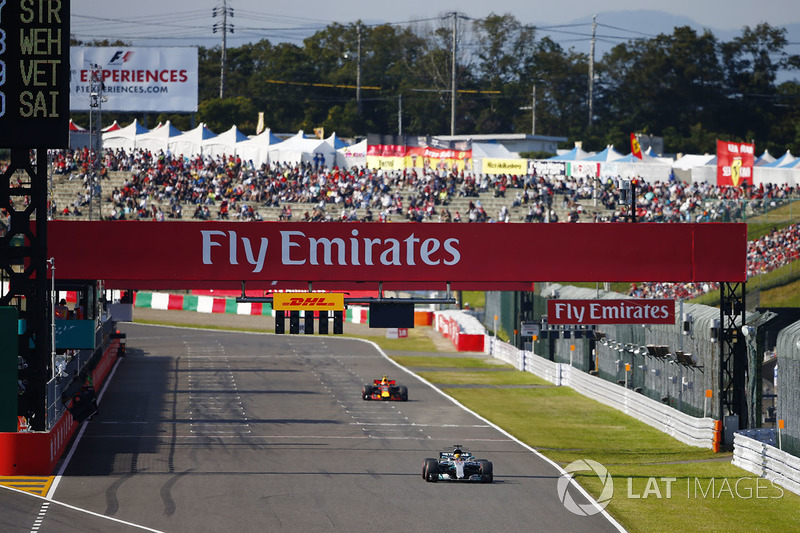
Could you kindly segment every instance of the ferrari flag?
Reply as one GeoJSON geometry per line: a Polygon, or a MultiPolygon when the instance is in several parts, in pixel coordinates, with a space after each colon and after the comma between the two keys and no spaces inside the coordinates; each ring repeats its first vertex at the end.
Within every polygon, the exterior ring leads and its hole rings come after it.
{"type": "Polygon", "coordinates": [[[717,185],[721,186],[726,185],[740,186],[745,182],[752,185],[753,170],[754,164],[754,144],[723,141],[717,140],[717,185]]]}
{"type": "Polygon", "coordinates": [[[641,147],[635,133],[630,133],[631,147],[631,151],[633,156],[639,159],[642,159],[641,147]]]}

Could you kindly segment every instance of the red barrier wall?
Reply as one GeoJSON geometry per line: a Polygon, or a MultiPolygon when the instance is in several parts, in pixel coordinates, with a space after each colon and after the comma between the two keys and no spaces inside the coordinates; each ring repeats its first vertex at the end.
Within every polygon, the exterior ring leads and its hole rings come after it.
{"type": "Polygon", "coordinates": [[[461,333],[459,324],[456,320],[450,319],[441,315],[436,315],[436,329],[447,338],[449,338],[458,351],[484,352],[485,336],[482,334],[467,334],[461,333]]]}
{"type": "MultiPolygon", "coordinates": [[[[55,467],[77,429],[78,425],[69,413],[65,411],[59,420],[49,432],[0,433],[0,475],[6,476],[21,475],[28,475],[47,476],[52,474],[55,467]]],[[[92,373],[94,386],[99,389],[109,373],[117,357],[117,353],[120,347],[120,340],[114,339],[105,352],[100,362],[92,373]]]]}

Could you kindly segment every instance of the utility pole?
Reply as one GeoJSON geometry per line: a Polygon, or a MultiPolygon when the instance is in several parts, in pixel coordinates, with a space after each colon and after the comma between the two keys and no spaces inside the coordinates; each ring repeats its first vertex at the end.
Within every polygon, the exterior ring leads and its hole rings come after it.
{"type": "Polygon", "coordinates": [[[222,0],[223,4],[221,8],[217,7],[213,8],[211,16],[215,18],[218,14],[222,16],[222,22],[213,24],[213,33],[216,33],[219,29],[222,33],[222,41],[220,67],[220,90],[219,95],[220,99],[224,98],[226,64],[227,32],[234,33],[234,28],[232,24],[230,26],[227,22],[228,15],[233,16],[234,12],[233,8],[227,8],[227,0],[222,0]]]}
{"type": "Polygon", "coordinates": [[[453,18],[452,45],[452,65],[451,88],[451,129],[450,134],[455,136],[456,126],[456,112],[457,82],[456,78],[457,44],[457,28],[458,12],[452,12],[451,15],[453,18]]]}
{"type": "Polygon", "coordinates": [[[362,29],[360,21],[357,25],[357,77],[356,81],[357,85],[356,93],[357,105],[357,111],[360,116],[362,112],[361,89],[361,67],[362,35],[362,29]]]}
{"type": "Polygon", "coordinates": [[[402,129],[403,131],[402,114],[402,94],[398,94],[398,135],[402,135],[403,134],[402,129]]]}
{"type": "Polygon", "coordinates": [[[536,135],[536,85],[534,82],[532,89],[532,99],[531,106],[523,106],[518,109],[522,110],[531,110],[532,114],[532,122],[531,135],[536,135]]]}
{"type": "Polygon", "coordinates": [[[595,48],[596,40],[596,28],[597,24],[596,21],[597,15],[594,15],[592,25],[592,35],[590,51],[589,66],[588,95],[588,124],[591,128],[593,120],[593,89],[594,67],[595,48]]]}

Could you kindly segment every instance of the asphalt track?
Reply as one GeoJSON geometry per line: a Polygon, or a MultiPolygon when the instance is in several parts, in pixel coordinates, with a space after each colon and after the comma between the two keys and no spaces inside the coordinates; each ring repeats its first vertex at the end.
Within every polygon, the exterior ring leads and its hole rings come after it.
{"type": "MultiPolygon", "coordinates": [[[[0,529],[7,532],[122,531],[204,532],[323,531],[470,531],[511,530],[569,532],[618,531],[604,515],[578,516],[565,509],[557,494],[558,469],[485,421],[455,404],[434,388],[387,360],[372,343],[337,337],[221,332],[126,323],[128,355],[119,362],[100,401],[100,415],[82,426],[82,434],[48,499],[0,489],[0,529]],[[423,460],[457,443],[494,462],[495,483],[427,483],[420,477],[423,460]],[[409,402],[364,402],[360,397],[361,385],[386,373],[409,388],[409,402]]],[[[578,504],[587,502],[576,489],[568,491],[578,504]]]]}

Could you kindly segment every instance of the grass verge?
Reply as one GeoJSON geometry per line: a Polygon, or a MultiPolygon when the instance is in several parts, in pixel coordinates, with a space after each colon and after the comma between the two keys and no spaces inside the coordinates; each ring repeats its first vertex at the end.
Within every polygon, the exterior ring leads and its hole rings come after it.
{"type": "MultiPolygon", "coordinates": [[[[513,367],[504,363],[497,364],[488,359],[469,357],[453,357],[443,356],[439,357],[419,356],[397,356],[391,358],[400,364],[407,367],[432,368],[504,368],[513,369],[513,367]]],[[[380,347],[385,349],[381,343],[378,343],[380,347]]]]}
{"type": "Polygon", "coordinates": [[[513,385],[552,386],[550,383],[532,374],[520,372],[512,369],[507,370],[493,371],[452,371],[416,372],[421,376],[432,383],[448,385],[472,385],[492,387],[500,386],[513,385]]]}
{"type": "MultiPolygon", "coordinates": [[[[580,459],[592,459],[607,467],[614,481],[613,496],[607,509],[630,533],[748,531],[766,532],[785,531],[800,531],[800,497],[731,465],[731,453],[716,454],[709,450],[685,445],[661,432],[618,411],[585,397],[566,387],[514,388],[449,388],[443,386],[446,393],[563,466],[580,459]]],[[[465,362],[465,371],[421,372],[426,379],[439,383],[512,384],[511,374],[525,374],[517,371],[501,372],[472,371],[469,359],[444,358],[450,366],[465,362]]],[[[576,475],[576,480],[597,498],[602,491],[601,480],[593,474],[576,475]]],[[[414,358],[414,366],[444,367],[435,356],[425,366],[414,358]]],[[[411,358],[395,358],[403,365],[411,358]]]]}

